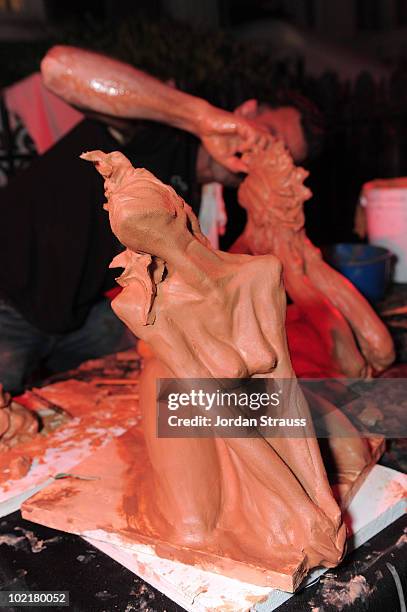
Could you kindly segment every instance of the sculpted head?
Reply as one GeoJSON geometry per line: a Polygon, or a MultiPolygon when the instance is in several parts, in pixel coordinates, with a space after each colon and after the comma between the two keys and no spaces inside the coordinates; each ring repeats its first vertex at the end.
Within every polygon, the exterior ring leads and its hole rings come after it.
{"type": "Polygon", "coordinates": [[[291,156],[281,141],[275,141],[273,145],[266,150],[259,150],[248,157],[249,173],[241,185],[238,194],[239,203],[248,210],[254,223],[260,226],[267,226],[276,215],[282,222],[292,223],[293,219],[301,216],[303,223],[303,203],[312,196],[310,189],[303,184],[308,174],[306,170],[295,165],[291,156]]]}
{"type": "Polygon", "coordinates": [[[104,207],[108,211],[112,230],[122,244],[134,252],[157,256],[165,260],[171,249],[184,249],[188,243],[195,238],[204,244],[208,244],[200,230],[198,221],[190,208],[176,193],[170,186],[166,185],[145,169],[135,169],[124,155],[118,152],[106,154],[101,151],[93,151],[80,155],[83,159],[93,162],[96,168],[105,180],[105,194],[107,201],[104,207]]]}
{"type": "Polygon", "coordinates": [[[187,246],[192,240],[197,240],[209,248],[209,243],[201,232],[198,221],[191,209],[176,193],[171,187],[164,184],[146,169],[135,169],[124,155],[118,152],[106,154],[101,151],[93,151],[80,155],[83,159],[93,162],[96,168],[105,180],[105,194],[107,201],[104,207],[108,212],[112,231],[127,249],[114,258],[110,266],[124,268],[123,272],[116,280],[124,289],[112,302],[113,309],[132,331],[137,334],[138,326],[152,323],[151,310],[158,283],[162,280],[165,264],[177,253],[183,256],[187,246]]]}

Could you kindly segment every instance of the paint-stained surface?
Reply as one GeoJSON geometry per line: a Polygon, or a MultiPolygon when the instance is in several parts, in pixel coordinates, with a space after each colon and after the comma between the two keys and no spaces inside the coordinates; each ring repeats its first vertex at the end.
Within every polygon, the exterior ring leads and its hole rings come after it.
{"type": "MultiPolygon", "coordinates": [[[[70,607],[52,607],[53,610],[80,612],[156,612],[177,612],[182,609],[133,574],[80,538],[35,525],[21,519],[18,512],[0,520],[0,590],[70,590],[70,607]]],[[[18,609],[7,608],[11,612],[18,609]]]]}
{"type": "MultiPolygon", "coordinates": [[[[17,512],[0,521],[0,589],[7,590],[19,589],[36,590],[69,590],[72,612],[182,612],[183,608],[175,604],[133,574],[80,538],[59,532],[22,520],[17,512]],[[33,555],[32,547],[42,549],[33,555]]],[[[400,600],[394,579],[388,565],[392,566],[399,576],[403,591],[407,595],[407,560],[404,529],[407,529],[407,518],[403,517],[355,551],[334,571],[325,576],[316,584],[300,592],[278,608],[278,612],[360,612],[391,612],[400,610],[400,600]],[[348,599],[351,595],[354,600],[352,606],[344,606],[345,601],[336,601],[340,589],[345,589],[348,599]]],[[[256,605],[258,612],[267,612],[267,603],[256,605]]],[[[233,612],[236,608],[228,608],[233,612]]],[[[201,612],[202,608],[195,608],[201,612]]]]}
{"type": "Polygon", "coordinates": [[[83,363],[78,369],[63,374],[42,387],[27,391],[16,399],[16,405],[27,414],[34,415],[39,424],[38,431],[12,445],[2,448],[0,443],[0,517],[12,510],[2,511],[7,503],[12,503],[13,498],[41,485],[60,472],[66,472],[94,451],[139,422],[138,398],[139,356],[132,350],[83,363]]]}

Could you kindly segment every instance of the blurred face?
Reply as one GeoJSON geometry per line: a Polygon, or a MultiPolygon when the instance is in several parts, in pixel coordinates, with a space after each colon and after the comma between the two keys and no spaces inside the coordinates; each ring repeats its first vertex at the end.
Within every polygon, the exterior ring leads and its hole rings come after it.
{"type": "MultiPolygon", "coordinates": [[[[307,157],[307,145],[301,121],[301,114],[295,107],[287,106],[272,108],[266,105],[258,105],[255,100],[249,100],[237,108],[235,113],[263,126],[273,135],[283,141],[296,163],[300,163],[307,157]]],[[[198,181],[203,184],[215,181],[227,187],[238,187],[243,179],[242,175],[233,173],[214,160],[201,145],[198,153],[197,168],[198,181]]]]}
{"type": "Polygon", "coordinates": [[[253,120],[263,125],[274,135],[283,141],[290,152],[295,162],[300,162],[304,160],[307,154],[307,145],[301,122],[301,114],[296,108],[287,106],[285,107],[271,108],[265,105],[260,105],[253,120]]]}

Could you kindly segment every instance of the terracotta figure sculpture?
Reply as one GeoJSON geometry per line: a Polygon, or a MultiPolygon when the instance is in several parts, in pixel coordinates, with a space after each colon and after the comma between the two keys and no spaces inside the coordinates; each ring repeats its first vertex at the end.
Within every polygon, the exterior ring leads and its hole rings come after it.
{"type": "MultiPolygon", "coordinates": [[[[214,251],[200,231],[198,222],[190,208],[174,191],[143,169],[135,170],[121,153],[106,154],[95,150],[82,156],[92,162],[105,179],[105,191],[112,230],[127,248],[111,264],[125,268],[118,280],[123,289],[113,302],[113,309],[135,334],[149,345],[154,355],[146,364],[140,382],[140,399],[149,464],[148,476],[137,490],[137,500],[128,519],[132,532],[172,545],[172,557],[205,566],[205,558],[218,559],[211,569],[225,572],[225,560],[231,559],[244,565],[263,568],[262,578],[257,575],[255,581],[267,583],[267,570],[302,574],[315,565],[334,566],[342,558],[346,529],[328,483],[317,441],[314,437],[280,438],[158,438],[156,434],[156,378],[246,378],[259,376],[294,380],[284,330],[285,298],[279,261],[272,255],[256,257],[214,251]]],[[[296,416],[308,416],[307,404],[295,385],[290,385],[286,401],[296,416]]]]}
{"type": "Polygon", "coordinates": [[[248,220],[244,232],[232,247],[231,252],[258,255],[272,254],[278,257],[283,265],[285,286],[290,297],[301,312],[302,317],[317,331],[338,371],[350,377],[368,376],[372,371],[383,371],[394,359],[393,344],[389,332],[368,303],[351,283],[324,261],[319,250],[310,242],[305,233],[303,205],[312,195],[310,191],[303,183],[308,174],[304,169],[295,166],[290,155],[281,142],[276,141],[272,146],[244,156],[249,168],[249,174],[239,188],[239,202],[248,212],[248,220]]]}
{"type": "Polygon", "coordinates": [[[258,125],[238,116],[213,107],[203,100],[176,90],[131,66],[110,58],[74,47],[55,46],[46,54],[41,67],[44,83],[55,93],[71,104],[97,114],[101,118],[108,116],[109,122],[139,118],[160,121],[188,131],[198,136],[211,156],[232,171],[251,171],[240,190],[240,202],[248,211],[249,220],[244,234],[231,249],[234,253],[267,254],[277,255],[283,263],[285,287],[298,309],[288,317],[288,331],[290,342],[301,366],[308,372],[307,357],[303,358],[303,345],[298,342],[298,329],[308,325],[307,333],[315,336],[317,343],[314,353],[318,353],[320,363],[329,362],[329,368],[318,366],[319,375],[367,376],[374,370],[379,371],[388,366],[394,358],[391,337],[370,306],[352,285],[323,261],[318,251],[306,237],[304,229],[303,202],[312,195],[302,183],[307,174],[303,169],[295,167],[288,152],[258,125]]]}
{"type": "Polygon", "coordinates": [[[96,113],[99,119],[108,119],[109,125],[114,125],[113,117],[120,127],[120,120],[143,119],[158,121],[187,131],[200,138],[205,148],[213,158],[233,172],[246,171],[247,167],[245,163],[237,154],[251,149],[254,143],[261,147],[265,146],[271,139],[266,129],[243,118],[215,107],[202,99],[182,92],[129,65],[109,57],[75,47],[58,45],[52,48],[42,60],[41,71],[45,85],[53,92],[74,106],[96,113]]]}

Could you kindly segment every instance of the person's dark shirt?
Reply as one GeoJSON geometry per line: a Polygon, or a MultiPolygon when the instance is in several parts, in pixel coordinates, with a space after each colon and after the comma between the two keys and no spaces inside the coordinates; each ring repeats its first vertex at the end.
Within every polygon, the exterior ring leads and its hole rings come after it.
{"type": "Polygon", "coordinates": [[[106,127],[96,121],[84,120],[47,152],[34,160],[30,167],[11,181],[0,193],[0,297],[7,300],[36,328],[50,333],[64,333],[78,328],[83,324],[93,304],[109,289],[115,286],[114,278],[119,272],[108,268],[111,259],[123,248],[112,234],[107,213],[103,209],[104,196],[103,181],[91,163],[78,159],[81,152],[98,149],[107,152],[120,149],[136,167],[145,167],[166,183],[170,184],[197,211],[199,197],[196,182],[196,158],[199,141],[187,133],[158,124],[147,122],[141,124],[135,137],[129,145],[122,147],[110,135],[106,127]]]}

